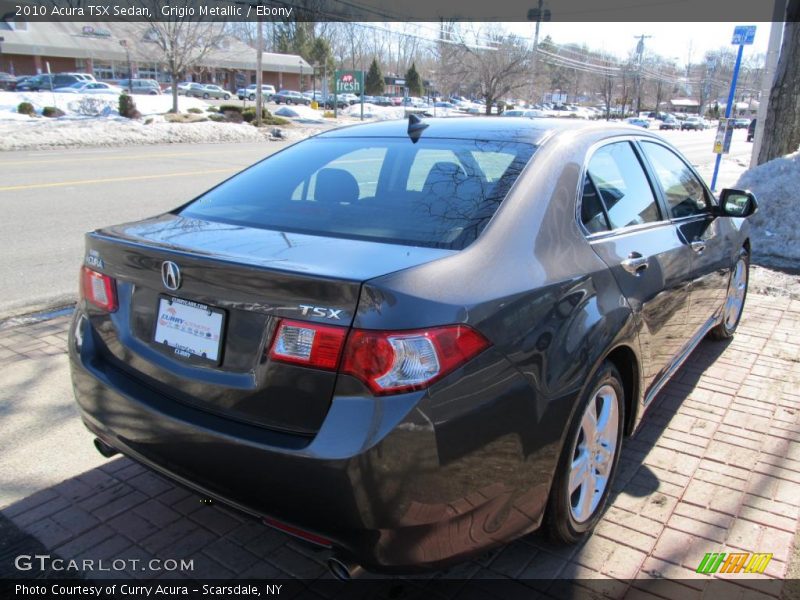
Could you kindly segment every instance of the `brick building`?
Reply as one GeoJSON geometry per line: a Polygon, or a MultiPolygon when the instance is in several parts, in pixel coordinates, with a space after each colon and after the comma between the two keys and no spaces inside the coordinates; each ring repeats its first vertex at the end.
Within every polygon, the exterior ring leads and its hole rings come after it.
{"type": "MultiPolygon", "coordinates": [[[[156,79],[165,86],[172,83],[158,47],[152,40],[153,33],[147,23],[88,23],[0,21],[0,37],[5,38],[0,44],[0,71],[20,75],[28,75],[46,72],[48,64],[51,72],[84,72],[93,74],[97,79],[107,81],[124,78],[132,71],[134,77],[156,79]]],[[[191,71],[183,74],[181,81],[193,81],[217,84],[229,90],[255,82],[256,53],[254,49],[232,37],[225,37],[201,59],[191,71]]],[[[299,90],[311,87],[312,66],[299,56],[269,53],[264,52],[262,64],[264,84],[273,84],[277,89],[286,88],[299,90]]]]}

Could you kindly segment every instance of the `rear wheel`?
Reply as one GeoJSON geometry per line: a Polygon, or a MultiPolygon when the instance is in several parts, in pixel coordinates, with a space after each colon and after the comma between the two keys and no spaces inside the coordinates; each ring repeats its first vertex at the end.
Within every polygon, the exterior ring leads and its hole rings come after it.
{"type": "Polygon", "coordinates": [[[225,94],[223,97],[224,100],[229,100],[230,98],[230,94],[225,94]]]}
{"type": "Polygon", "coordinates": [[[710,336],[715,339],[722,340],[731,339],[734,335],[740,321],[747,293],[749,277],[749,254],[742,249],[731,272],[722,315],[722,321],[710,331],[710,336]]]}
{"type": "Polygon", "coordinates": [[[250,94],[248,97],[249,100],[253,101],[255,99],[255,95],[254,94],[250,94]]]}
{"type": "Polygon", "coordinates": [[[209,98],[209,94],[208,93],[204,93],[203,95],[203,99],[207,99],[209,98]]]}
{"type": "Polygon", "coordinates": [[[554,541],[571,544],[579,542],[592,530],[600,518],[607,502],[618,461],[622,438],[625,401],[621,378],[616,368],[611,363],[605,362],[593,378],[572,419],[551,491],[546,517],[546,525],[549,535],[554,541]]]}

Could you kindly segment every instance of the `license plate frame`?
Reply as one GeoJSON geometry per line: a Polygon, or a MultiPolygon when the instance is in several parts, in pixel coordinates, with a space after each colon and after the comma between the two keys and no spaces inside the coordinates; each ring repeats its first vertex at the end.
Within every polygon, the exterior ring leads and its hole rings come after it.
{"type": "Polygon", "coordinates": [[[225,310],[205,304],[165,294],[159,294],[152,336],[153,343],[163,350],[167,350],[170,355],[182,361],[203,366],[219,366],[222,362],[227,320],[227,314],[225,310]],[[181,329],[161,321],[165,311],[171,308],[175,309],[173,315],[188,323],[181,329]],[[204,327],[210,334],[209,340],[213,342],[213,337],[217,335],[215,352],[202,352],[203,348],[210,350],[211,346],[199,335],[204,327]],[[172,342],[164,334],[171,334],[175,336],[172,342]]]}

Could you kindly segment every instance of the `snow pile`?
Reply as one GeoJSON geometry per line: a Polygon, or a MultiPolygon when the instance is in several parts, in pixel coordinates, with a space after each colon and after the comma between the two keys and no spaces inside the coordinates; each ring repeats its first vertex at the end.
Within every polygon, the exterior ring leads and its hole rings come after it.
{"type": "Polygon", "coordinates": [[[800,260],[800,233],[794,218],[800,184],[800,151],[765,163],[743,173],[734,188],[751,190],[757,197],[759,202],[759,211],[750,219],[753,235],[752,245],[754,258],[758,263],[779,267],[797,267],[800,260]]]}
{"type": "Polygon", "coordinates": [[[27,124],[14,120],[0,120],[0,151],[37,149],[63,147],[102,146],[118,146],[169,143],[260,142],[271,138],[271,130],[267,128],[257,128],[247,124],[205,122],[188,124],[159,122],[145,123],[118,117],[102,118],[81,118],[38,119],[28,118],[27,124]]]}
{"type": "MultiPolygon", "coordinates": [[[[43,108],[47,106],[54,106],[65,112],[67,117],[81,116],[81,101],[86,98],[91,98],[95,101],[108,107],[107,115],[112,116],[118,116],[118,96],[109,94],[82,94],[39,92],[0,92],[0,121],[7,120],[29,120],[28,115],[21,115],[17,113],[17,106],[22,102],[28,102],[33,105],[37,113],[41,114],[43,108]]],[[[135,95],[134,100],[139,111],[143,116],[165,113],[172,109],[172,95],[135,95]]],[[[190,108],[198,108],[205,110],[209,105],[200,99],[179,96],[179,111],[185,112],[190,108]]]]}
{"type": "Polygon", "coordinates": [[[273,111],[273,114],[281,117],[294,119],[303,122],[317,123],[324,122],[324,118],[322,113],[307,106],[299,105],[295,106],[283,106],[273,111]]]}
{"type": "MultiPolygon", "coordinates": [[[[380,106],[370,103],[364,103],[364,118],[382,121],[386,120],[401,119],[405,117],[405,109],[402,107],[394,107],[380,106]]],[[[361,113],[361,105],[357,103],[345,109],[340,110],[340,114],[354,118],[360,119],[361,113]]]]}

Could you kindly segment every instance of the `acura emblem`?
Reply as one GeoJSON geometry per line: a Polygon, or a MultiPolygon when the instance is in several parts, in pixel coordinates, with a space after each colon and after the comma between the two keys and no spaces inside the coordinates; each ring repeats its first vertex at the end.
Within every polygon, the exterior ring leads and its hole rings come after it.
{"type": "Polygon", "coordinates": [[[161,270],[162,282],[166,288],[173,291],[178,289],[181,284],[181,277],[180,270],[177,264],[171,261],[164,261],[161,266],[161,270]]]}

